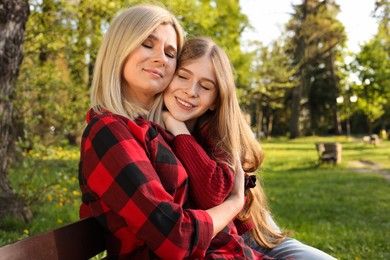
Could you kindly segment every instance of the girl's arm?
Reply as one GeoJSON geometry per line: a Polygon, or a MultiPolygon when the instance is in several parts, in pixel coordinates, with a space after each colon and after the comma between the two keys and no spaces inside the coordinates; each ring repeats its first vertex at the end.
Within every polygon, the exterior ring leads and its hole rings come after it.
{"type": "MultiPolygon", "coordinates": [[[[174,119],[168,111],[163,113],[165,125],[170,132],[176,136],[173,143],[172,148],[177,156],[185,167],[189,176],[189,193],[196,206],[202,209],[207,209],[213,207],[222,203],[231,190],[233,184],[234,172],[227,166],[219,163],[212,159],[210,157],[204,148],[209,149],[211,147],[202,147],[190,133],[184,122],[174,119]]],[[[234,223],[239,233],[242,234],[253,228],[253,221],[249,220],[244,223],[238,219],[234,219],[234,223]]],[[[203,145],[210,143],[209,140],[204,140],[203,145]]]]}
{"type": "Polygon", "coordinates": [[[172,117],[169,112],[163,112],[165,127],[175,136],[172,147],[173,150],[185,167],[189,176],[190,195],[196,206],[202,209],[207,209],[216,206],[223,202],[230,192],[232,188],[234,179],[234,172],[226,165],[218,163],[210,157],[204,149],[189,132],[184,122],[179,121],[172,117]]]}

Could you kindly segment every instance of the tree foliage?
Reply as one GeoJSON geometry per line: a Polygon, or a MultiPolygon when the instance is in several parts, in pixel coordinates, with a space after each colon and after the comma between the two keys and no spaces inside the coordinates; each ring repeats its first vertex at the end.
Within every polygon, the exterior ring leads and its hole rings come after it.
{"type": "Polygon", "coordinates": [[[355,62],[353,64],[354,71],[358,74],[359,82],[354,86],[354,90],[359,97],[357,104],[360,111],[365,115],[370,134],[378,124],[382,129],[389,122],[388,118],[390,117],[389,105],[390,91],[390,27],[390,2],[386,0],[376,1],[376,7],[374,15],[379,19],[377,34],[369,41],[363,45],[361,51],[356,56],[355,62]]]}
{"type": "Polygon", "coordinates": [[[295,77],[296,71],[296,67],[291,64],[289,56],[286,55],[285,47],[280,39],[279,41],[275,41],[269,46],[264,46],[258,43],[258,47],[254,58],[257,62],[254,67],[254,72],[256,76],[252,85],[251,92],[251,105],[254,109],[254,114],[257,136],[261,135],[270,136],[272,132],[273,126],[275,119],[279,124],[279,128],[284,128],[280,126],[282,125],[282,120],[286,121],[285,99],[289,89],[297,85],[297,81],[295,77]]]}
{"type": "MultiPolygon", "coordinates": [[[[24,51],[26,57],[22,67],[16,91],[15,105],[18,109],[16,116],[18,124],[18,135],[24,147],[29,148],[39,141],[49,143],[65,137],[70,143],[75,143],[82,130],[84,123],[84,115],[89,105],[89,91],[97,52],[106,29],[109,25],[110,21],[118,12],[131,5],[151,1],[97,0],[34,0],[30,2],[31,15],[26,28],[26,43],[24,51]]],[[[188,36],[201,35],[211,37],[227,51],[235,67],[238,81],[245,81],[245,70],[241,69],[243,65],[251,63],[244,55],[240,49],[240,37],[241,33],[248,23],[246,16],[241,13],[238,1],[232,0],[194,1],[159,1],[174,13],[181,21],[188,36]]]]}
{"type": "Polygon", "coordinates": [[[288,44],[289,52],[298,70],[296,75],[299,79],[299,84],[295,86],[291,92],[291,112],[290,137],[294,138],[300,135],[302,131],[306,134],[318,132],[322,128],[332,122],[332,118],[337,118],[334,113],[336,105],[336,96],[339,91],[341,78],[338,74],[337,62],[342,63],[342,59],[341,50],[344,46],[346,38],[344,27],[336,18],[339,11],[339,7],[334,1],[304,0],[301,4],[294,6],[295,13],[287,25],[287,32],[293,36],[288,39],[288,44]]]}
{"type": "MultiPolygon", "coordinates": [[[[256,45],[254,51],[242,48],[248,44],[242,42],[241,36],[244,30],[250,26],[247,17],[241,11],[238,0],[173,0],[155,1],[164,5],[176,15],[182,23],[188,37],[201,35],[211,37],[228,53],[235,71],[235,78],[242,106],[251,114],[256,131],[280,134],[290,133],[290,137],[311,134],[340,133],[340,117],[336,103],[336,97],[345,92],[348,71],[344,67],[345,43],[346,37],[343,26],[336,18],[339,8],[334,0],[302,0],[302,3],[294,6],[294,11],[282,38],[269,46],[256,45]]],[[[24,51],[25,57],[17,85],[15,101],[18,135],[25,148],[32,147],[35,142],[50,142],[65,138],[70,142],[75,142],[84,125],[84,114],[89,105],[89,91],[96,54],[105,31],[113,17],[127,6],[150,1],[138,0],[95,0],[31,0],[30,4],[31,14],[25,33],[26,42],[24,51]]],[[[376,38],[381,42],[386,36],[385,27],[388,31],[388,0],[377,1],[376,17],[383,22],[383,33],[376,38]]],[[[382,92],[387,85],[386,81],[379,79],[379,62],[372,69],[376,71],[375,81],[370,75],[370,83],[378,85],[382,92]]],[[[356,63],[363,66],[363,60],[372,60],[369,51],[356,63]]],[[[383,104],[382,108],[385,112],[375,122],[380,121],[389,109],[389,104],[383,104]]],[[[386,77],[386,70],[382,68],[381,76],[386,77]]],[[[359,104],[363,104],[363,98],[359,98],[359,104]]]]}

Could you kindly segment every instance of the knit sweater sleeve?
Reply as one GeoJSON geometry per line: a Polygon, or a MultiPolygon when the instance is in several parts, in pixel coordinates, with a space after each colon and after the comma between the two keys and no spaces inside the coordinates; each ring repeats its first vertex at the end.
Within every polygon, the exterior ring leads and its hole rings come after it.
{"type": "Polygon", "coordinates": [[[197,142],[193,136],[182,134],[183,135],[178,135],[174,138],[172,148],[186,169],[189,176],[189,193],[193,202],[201,209],[208,209],[222,203],[231,191],[233,184],[233,173],[228,166],[220,164],[213,160],[197,142]]]}

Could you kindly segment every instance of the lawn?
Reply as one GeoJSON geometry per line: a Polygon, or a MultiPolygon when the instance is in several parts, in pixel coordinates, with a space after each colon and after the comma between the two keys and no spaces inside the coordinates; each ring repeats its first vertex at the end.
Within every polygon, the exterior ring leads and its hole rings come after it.
{"type": "Polygon", "coordinates": [[[388,240],[390,236],[390,180],[384,177],[390,178],[390,142],[382,142],[377,147],[363,144],[359,139],[346,141],[345,138],[327,138],[322,140],[310,137],[291,141],[289,140],[262,141],[262,145],[266,154],[266,158],[260,171],[273,214],[278,224],[286,230],[292,231],[294,237],[308,244],[321,249],[340,259],[390,259],[390,244],[388,240]],[[318,165],[318,157],[314,143],[319,141],[339,141],[342,145],[342,161],[340,165],[318,165]]]}
{"type": "MultiPolygon", "coordinates": [[[[365,144],[359,139],[346,141],[345,137],[333,137],[319,138],[311,137],[294,140],[282,139],[262,140],[261,143],[266,154],[266,158],[259,173],[263,182],[275,220],[283,229],[292,231],[292,236],[306,243],[321,249],[340,259],[390,259],[390,196],[390,180],[386,179],[390,174],[390,141],[382,141],[377,147],[365,144]],[[318,165],[317,154],[314,142],[331,142],[336,141],[342,143],[342,162],[338,165],[318,165]]],[[[21,154],[24,158],[23,163],[15,163],[10,172],[10,179],[15,187],[27,200],[33,211],[34,219],[28,223],[7,219],[0,223],[0,246],[72,222],[78,218],[78,206],[80,202],[80,194],[77,181],[78,147],[56,147],[54,148],[43,148],[21,154]]]]}

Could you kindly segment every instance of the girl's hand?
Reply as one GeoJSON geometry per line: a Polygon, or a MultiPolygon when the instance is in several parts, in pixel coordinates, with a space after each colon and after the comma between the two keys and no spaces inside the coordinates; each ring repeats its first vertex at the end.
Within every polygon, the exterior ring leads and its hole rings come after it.
{"type": "Polygon", "coordinates": [[[237,216],[244,206],[245,200],[244,190],[245,180],[245,174],[240,163],[238,168],[237,166],[233,187],[230,194],[223,203],[217,206],[210,209],[206,210],[210,215],[213,220],[214,231],[213,234],[215,235],[219,232],[231,221],[237,216]]]}
{"type": "Polygon", "coordinates": [[[235,198],[236,201],[237,199],[237,203],[241,204],[241,209],[244,205],[245,201],[245,173],[242,167],[241,163],[239,163],[237,167],[234,181],[232,189],[229,197],[235,198]]]}
{"type": "Polygon", "coordinates": [[[163,121],[167,130],[171,132],[172,134],[176,136],[180,134],[186,134],[190,135],[190,133],[184,122],[178,120],[173,117],[170,112],[166,111],[163,111],[162,117],[163,115],[163,121]]]}

